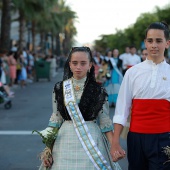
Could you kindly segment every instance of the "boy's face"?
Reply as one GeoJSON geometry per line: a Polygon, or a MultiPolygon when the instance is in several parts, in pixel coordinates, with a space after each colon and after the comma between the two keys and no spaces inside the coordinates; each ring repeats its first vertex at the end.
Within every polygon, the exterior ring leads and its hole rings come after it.
{"type": "Polygon", "coordinates": [[[147,36],[145,40],[145,45],[147,49],[148,53],[148,59],[149,59],[153,60],[151,59],[162,58],[163,60],[164,56],[164,53],[165,49],[169,47],[169,40],[166,40],[165,37],[164,32],[163,30],[155,29],[150,29],[147,34],[147,36]]]}
{"type": "Polygon", "coordinates": [[[136,48],[134,47],[133,47],[131,49],[130,47],[130,52],[133,56],[136,52],[136,48]]]}

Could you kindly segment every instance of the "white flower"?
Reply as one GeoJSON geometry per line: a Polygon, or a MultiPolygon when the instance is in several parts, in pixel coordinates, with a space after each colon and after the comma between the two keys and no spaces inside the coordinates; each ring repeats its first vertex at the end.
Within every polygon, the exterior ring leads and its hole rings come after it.
{"type": "Polygon", "coordinates": [[[106,77],[109,78],[111,77],[111,74],[110,73],[106,73],[106,77]]]}
{"type": "Polygon", "coordinates": [[[39,132],[45,137],[47,137],[47,136],[51,131],[52,133],[53,128],[51,127],[47,127],[47,128],[39,132]]]}
{"type": "Polygon", "coordinates": [[[101,69],[100,67],[99,72],[102,73],[103,71],[102,67],[101,69]]]}

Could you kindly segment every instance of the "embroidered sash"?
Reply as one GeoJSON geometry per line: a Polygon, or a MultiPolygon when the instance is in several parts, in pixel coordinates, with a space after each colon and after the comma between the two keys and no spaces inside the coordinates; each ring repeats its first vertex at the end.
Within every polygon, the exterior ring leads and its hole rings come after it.
{"type": "Polygon", "coordinates": [[[85,151],[97,170],[111,170],[111,168],[108,164],[106,160],[101,153],[93,139],[91,135],[83,117],[81,113],[77,104],[76,105],[76,100],[74,94],[72,81],[73,80],[69,79],[63,82],[63,89],[65,105],[71,118],[73,122],[74,127],[77,135],[85,151]]]}
{"type": "Polygon", "coordinates": [[[122,74],[117,67],[115,60],[112,58],[110,58],[110,61],[113,67],[118,74],[119,76],[119,83],[121,83],[123,78],[123,75],[122,74]]]}

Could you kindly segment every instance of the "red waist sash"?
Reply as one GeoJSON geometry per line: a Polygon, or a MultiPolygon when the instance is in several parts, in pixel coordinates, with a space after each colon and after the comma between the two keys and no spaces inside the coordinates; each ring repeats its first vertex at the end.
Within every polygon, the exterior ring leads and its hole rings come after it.
{"type": "Polygon", "coordinates": [[[131,116],[130,131],[133,132],[149,134],[153,134],[160,133],[170,132],[170,102],[164,99],[133,99],[132,104],[132,111],[131,116]]]}

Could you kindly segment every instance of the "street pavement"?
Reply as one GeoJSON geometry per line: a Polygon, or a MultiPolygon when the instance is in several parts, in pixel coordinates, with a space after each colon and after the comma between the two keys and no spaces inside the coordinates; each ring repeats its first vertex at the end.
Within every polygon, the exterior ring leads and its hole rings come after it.
{"type": "MultiPolygon", "coordinates": [[[[51,115],[52,111],[51,93],[55,83],[61,80],[63,74],[61,69],[59,69],[55,78],[52,78],[50,82],[45,79],[41,79],[37,82],[30,83],[24,88],[18,87],[14,89],[15,93],[15,97],[12,100],[12,108],[8,110],[4,109],[4,105],[0,103],[0,170],[37,170],[40,165],[41,161],[39,159],[39,153],[43,150],[44,146],[41,139],[39,135],[35,134],[32,134],[32,130],[42,130],[46,128],[48,124],[48,121],[51,115]]],[[[127,170],[127,158],[119,161],[119,163],[123,170],[127,170]]],[[[121,139],[121,143],[122,147],[126,150],[126,141],[121,139]]],[[[110,108],[110,117],[112,118],[114,112],[114,108],[110,108]]]]}

